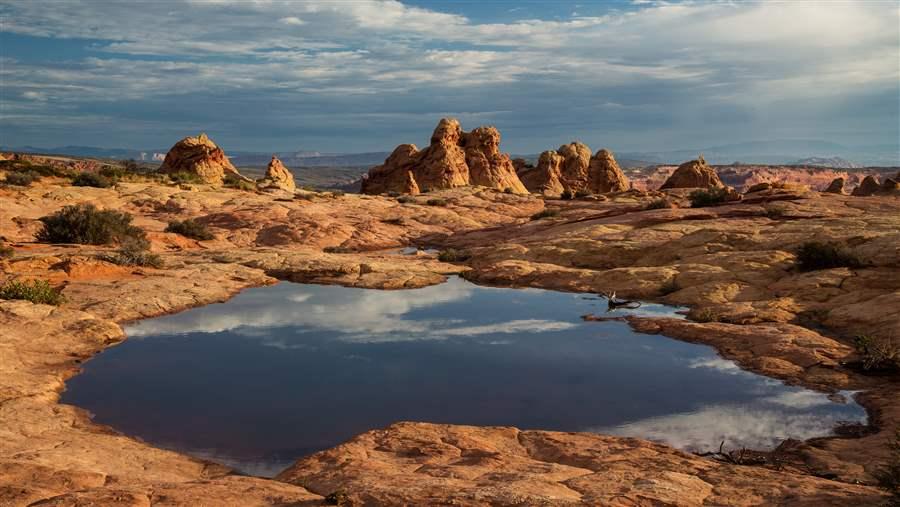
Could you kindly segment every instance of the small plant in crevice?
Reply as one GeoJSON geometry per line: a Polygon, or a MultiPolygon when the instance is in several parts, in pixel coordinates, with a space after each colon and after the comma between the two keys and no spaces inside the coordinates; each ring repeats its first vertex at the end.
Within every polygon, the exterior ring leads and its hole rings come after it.
{"type": "Polygon", "coordinates": [[[108,188],[114,185],[114,180],[97,173],[81,172],[72,179],[72,185],[75,186],[101,188],[108,188]]]}
{"type": "Polygon", "coordinates": [[[645,207],[645,211],[646,210],[667,209],[672,207],[670,201],[666,198],[660,198],[649,202],[645,207]]]}
{"type": "Polygon", "coordinates": [[[5,259],[12,258],[15,252],[13,247],[4,244],[0,244],[0,259],[5,259]]]}
{"type": "Polygon", "coordinates": [[[723,187],[713,187],[713,188],[697,190],[690,193],[688,197],[691,203],[691,207],[696,208],[711,206],[725,202],[728,195],[728,190],[723,187]]]}
{"type": "Polygon", "coordinates": [[[403,204],[411,203],[415,203],[416,202],[415,198],[410,195],[402,195],[398,197],[397,198],[397,202],[403,204]]]}
{"type": "Polygon", "coordinates": [[[566,189],[560,194],[560,199],[565,200],[572,200],[574,197],[573,191],[566,189]]]}
{"type": "Polygon", "coordinates": [[[119,249],[114,252],[103,254],[98,257],[101,259],[119,265],[127,266],[150,267],[159,269],[163,267],[163,262],[161,257],[157,254],[151,253],[148,249],[149,245],[145,242],[135,241],[126,241],[119,249]]]}
{"type": "Polygon", "coordinates": [[[545,209],[541,211],[532,215],[530,218],[532,221],[541,219],[546,218],[555,217],[559,215],[560,211],[556,209],[545,209]]]}
{"type": "Polygon", "coordinates": [[[205,241],[214,239],[214,235],[207,226],[193,219],[186,219],[182,221],[173,221],[169,223],[164,232],[175,233],[196,240],[205,241]]]}
{"type": "Polygon", "coordinates": [[[131,214],[109,210],[99,210],[92,204],[67,205],[57,212],[39,219],[43,224],[42,229],[37,233],[36,237],[39,242],[50,243],[69,243],[98,245],[129,241],[146,241],[146,233],[138,227],[131,225],[132,218],[131,214]]]}
{"type": "Polygon", "coordinates": [[[888,507],[900,507],[900,428],[896,428],[894,437],[888,446],[890,452],[888,461],[879,468],[874,474],[879,486],[888,493],[890,497],[886,505],[888,507]]]}
{"type": "Polygon", "coordinates": [[[779,219],[785,216],[787,210],[785,207],[773,204],[768,204],[764,206],[764,212],[766,217],[773,220],[779,219]]]}
{"type": "Polygon", "coordinates": [[[57,306],[66,300],[59,290],[51,286],[49,282],[45,280],[29,280],[23,281],[14,280],[5,283],[0,288],[0,299],[15,300],[26,300],[38,304],[45,304],[57,306]]]}
{"type": "Polygon", "coordinates": [[[594,196],[593,195],[593,193],[587,190],[579,190],[574,193],[574,198],[580,199],[590,197],[594,196]]]}
{"type": "Polygon", "coordinates": [[[862,266],[860,259],[840,245],[832,242],[825,242],[811,241],[802,244],[796,252],[796,267],[801,271],[810,271],[845,267],[850,268],[857,268],[862,266]]]}
{"type": "Polygon", "coordinates": [[[454,249],[450,248],[441,251],[438,255],[438,259],[442,262],[446,262],[450,263],[457,262],[464,262],[470,259],[472,255],[467,252],[454,249]]]}
{"type": "Polygon", "coordinates": [[[723,317],[720,315],[711,308],[710,307],[693,310],[689,313],[690,318],[695,321],[700,323],[721,322],[723,317]]]}
{"type": "Polygon", "coordinates": [[[437,198],[427,199],[426,204],[429,206],[433,206],[446,207],[448,204],[446,200],[445,199],[437,198]]]}
{"type": "Polygon", "coordinates": [[[246,191],[257,191],[257,183],[235,176],[231,174],[226,174],[223,179],[223,187],[246,191]]]}
{"type": "Polygon", "coordinates": [[[869,335],[860,335],[855,338],[854,343],[857,351],[861,358],[862,367],[864,370],[885,371],[900,371],[900,340],[896,340],[891,337],[877,337],[869,335]]]}

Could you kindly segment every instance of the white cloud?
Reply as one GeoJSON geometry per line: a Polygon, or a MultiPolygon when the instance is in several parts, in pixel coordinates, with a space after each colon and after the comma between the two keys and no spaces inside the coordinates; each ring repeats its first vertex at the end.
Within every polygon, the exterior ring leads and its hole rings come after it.
{"type": "Polygon", "coordinates": [[[293,26],[300,26],[305,24],[305,21],[295,16],[290,16],[279,19],[280,23],[293,26]]]}

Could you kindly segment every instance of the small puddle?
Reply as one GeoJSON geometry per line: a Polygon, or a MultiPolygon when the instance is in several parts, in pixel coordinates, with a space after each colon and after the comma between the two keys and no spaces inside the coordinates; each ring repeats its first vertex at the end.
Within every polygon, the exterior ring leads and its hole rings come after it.
{"type": "Polygon", "coordinates": [[[709,347],[633,332],[625,322],[582,322],[581,314],[677,315],[678,308],[646,303],[638,309],[605,313],[607,302],[579,294],[532,289],[488,288],[453,277],[445,284],[414,290],[388,291],[287,283],[246,290],[229,301],[137,323],[126,328],[130,339],[84,364],[84,372],[70,380],[62,401],[90,410],[96,421],[157,445],[228,464],[253,475],[272,476],[300,457],[333,446],[357,434],[403,420],[571,431],[593,431],[648,438],[693,451],[715,450],[724,439],[727,447],[772,448],[785,438],[804,439],[828,435],[840,421],[866,421],[865,411],[847,396],[845,401],[743,371],[709,347]]]}

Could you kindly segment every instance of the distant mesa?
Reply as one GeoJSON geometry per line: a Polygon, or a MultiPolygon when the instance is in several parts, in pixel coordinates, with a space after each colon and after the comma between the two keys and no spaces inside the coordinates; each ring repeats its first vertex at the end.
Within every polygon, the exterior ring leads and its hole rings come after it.
{"type": "Polygon", "coordinates": [[[221,185],[226,175],[233,175],[240,179],[246,180],[230,162],[224,151],[203,133],[196,137],[186,137],[178,142],[168,151],[158,172],[165,174],[170,174],[184,172],[196,175],[204,182],[215,185],[221,185]]]}
{"type": "Polygon", "coordinates": [[[549,150],[541,153],[536,166],[531,166],[521,160],[518,165],[518,175],[529,191],[547,196],[558,196],[565,191],[575,194],[581,192],[597,194],[623,191],[629,188],[629,182],[616,161],[611,151],[602,149],[592,156],[590,148],[579,141],[560,146],[556,151],[549,150]]]}
{"type": "Polygon", "coordinates": [[[501,190],[509,190],[515,193],[527,193],[526,189],[517,176],[509,155],[499,151],[500,133],[495,127],[479,127],[468,133],[464,132],[456,119],[446,118],[440,120],[431,137],[430,145],[421,151],[413,144],[401,144],[390,154],[383,164],[371,169],[362,181],[362,193],[377,194],[391,192],[414,194],[421,192],[472,185],[478,185],[501,190]]]}
{"type": "Polygon", "coordinates": [[[834,168],[851,169],[864,167],[861,165],[840,157],[808,157],[791,163],[788,165],[808,166],[834,168]]]}
{"type": "Polygon", "coordinates": [[[296,188],[295,180],[291,172],[287,169],[279,158],[273,154],[268,166],[264,177],[257,182],[260,188],[272,188],[284,190],[290,192],[294,192],[296,188]]]}
{"type": "Polygon", "coordinates": [[[697,159],[686,162],[680,165],[669,177],[659,189],[685,188],[704,188],[723,187],[725,186],[714,169],[708,165],[703,156],[701,154],[697,159]]]}

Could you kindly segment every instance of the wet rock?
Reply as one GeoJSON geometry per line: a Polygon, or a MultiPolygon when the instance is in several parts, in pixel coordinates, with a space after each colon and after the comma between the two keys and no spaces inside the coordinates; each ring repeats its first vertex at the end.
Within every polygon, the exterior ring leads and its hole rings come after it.
{"type": "Polygon", "coordinates": [[[196,137],[187,137],[181,140],[170,149],[158,171],[164,174],[170,174],[183,172],[195,175],[203,182],[218,185],[222,184],[226,175],[232,175],[241,179],[245,179],[231,163],[223,150],[203,133],[196,137]]]}
{"type": "Polygon", "coordinates": [[[665,182],[660,189],[685,188],[702,188],[723,187],[724,185],[715,170],[707,164],[702,155],[696,159],[681,164],[665,182]]]}

